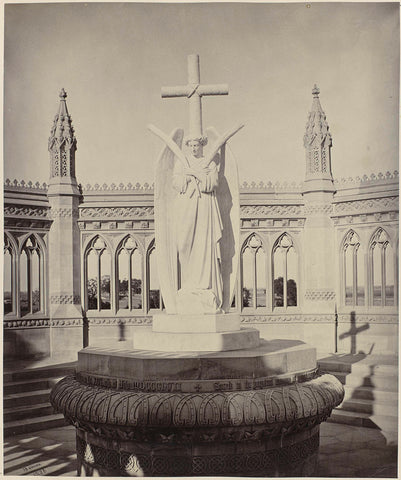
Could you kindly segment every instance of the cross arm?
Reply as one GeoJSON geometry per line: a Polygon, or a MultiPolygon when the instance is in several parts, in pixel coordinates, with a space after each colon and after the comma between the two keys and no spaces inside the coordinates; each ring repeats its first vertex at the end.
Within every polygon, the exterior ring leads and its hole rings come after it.
{"type": "Polygon", "coordinates": [[[211,95],[228,95],[229,91],[228,85],[226,84],[217,84],[213,85],[201,85],[197,88],[197,92],[200,96],[211,95]]]}
{"type": "Polygon", "coordinates": [[[164,98],[182,97],[186,97],[191,93],[192,89],[188,86],[173,86],[169,87],[162,87],[161,90],[161,97],[164,98]]]}

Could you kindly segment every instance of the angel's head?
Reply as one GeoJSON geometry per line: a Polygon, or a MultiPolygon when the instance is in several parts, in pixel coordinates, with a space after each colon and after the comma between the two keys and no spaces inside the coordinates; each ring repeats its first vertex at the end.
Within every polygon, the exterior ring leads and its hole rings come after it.
{"type": "Polygon", "coordinates": [[[207,137],[190,137],[186,139],[185,144],[189,149],[191,154],[197,158],[199,158],[203,156],[203,148],[207,143],[207,137]]]}

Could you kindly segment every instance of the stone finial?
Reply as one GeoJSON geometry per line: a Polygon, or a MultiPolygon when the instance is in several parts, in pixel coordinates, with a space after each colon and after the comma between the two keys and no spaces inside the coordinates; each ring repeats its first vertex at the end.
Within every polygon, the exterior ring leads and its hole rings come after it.
{"type": "Polygon", "coordinates": [[[312,94],[314,98],[319,98],[320,91],[316,84],[314,84],[314,86],[312,90],[312,94]]]}
{"type": "Polygon", "coordinates": [[[74,129],[72,125],[72,119],[69,114],[66,102],[67,93],[63,87],[59,94],[60,101],[58,111],[54,118],[53,124],[48,142],[48,148],[51,159],[51,178],[58,177],[70,177],[75,178],[75,161],[76,141],[74,129]]]}

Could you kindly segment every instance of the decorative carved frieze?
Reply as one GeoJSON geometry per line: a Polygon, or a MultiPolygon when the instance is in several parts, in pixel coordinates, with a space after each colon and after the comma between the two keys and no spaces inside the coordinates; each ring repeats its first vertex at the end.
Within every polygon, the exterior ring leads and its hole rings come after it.
{"type": "Polygon", "coordinates": [[[78,213],[79,211],[77,207],[51,207],[51,208],[49,212],[49,218],[55,219],[56,218],[63,218],[78,217],[78,213]]]}
{"type": "Polygon", "coordinates": [[[241,315],[241,323],[251,324],[268,323],[330,323],[334,321],[334,315],[326,314],[271,314],[268,313],[264,315],[258,314],[241,315]]]}
{"type": "Polygon", "coordinates": [[[84,219],[97,218],[144,218],[153,218],[154,212],[154,207],[81,207],[79,210],[80,218],[84,219]]]}
{"type": "Polygon", "coordinates": [[[142,186],[140,183],[133,184],[129,183],[125,186],[122,182],[118,185],[112,183],[110,186],[106,184],[101,185],[97,184],[93,185],[87,184],[86,186],[82,186],[82,192],[106,191],[110,192],[111,191],[132,191],[141,193],[145,192],[149,192],[149,193],[153,192],[154,186],[153,184],[144,183],[142,186]]]}
{"type": "MultiPolygon", "coordinates": [[[[362,314],[357,313],[352,316],[352,322],[359,323],[384,324],[398,324],[398,316],[395,314],[362,314]]],[[[351,314],[338,314],[338,323],[351,323],[351,314]]]]}
{"type": "Polygon", "coordinates": [[[305,204],[305,215],[313,216],[320,215],[329,215],[333,212],[333,207],[331,203],[330,204],[326,203],[312,203],[310,204],[305,204]]]}
{"type": "Polygon", "coordinates": [[[99,429],[105,424],[105,428],[111,428],[115,425],[129,427],[135,436],[139,434],[142,426],[149,436],[151,428],[156,428],[159,434],[162,428],[183,427],[199,428],[206,427],[253,426],[292,421],[296,419],[329,414],[334,406],[338,405],[343,399],[344,391],[340,382],[334,377],[328,374],[305,382],[282,386],[249,391],[233,391],[182,393],[176,392],[138,392],[91,387],[78,381],[74,375],[65,377],[52,390],[50,400],[55,409],[73,422],[94,422],[99,429]],[[109,423],[112,417],[114,425],[109,423]]]}
{"type": "Polygon", "coordinates": [[[77,318],[73,319],[52,319],[51,322],[51,326],[54,327],[59,327],[78,326],[82,326],[83,320],[80,318],[77,318]]]}
{"type": "Polygon", "coordinates": [[[225,380],[186,380],[184,379],[176,381],[162,380],[157,381],[151,380],[144,380],[132,378],[121,378],[100,376],[91,374],[84,372],[79,372],[76,377],[79,382],[96,387],[112,388],[118,390],[148,392],[178,392],[182,393],[231,391],[258,390],[268,387],[288,385],[298,382],[298,383],[311,380],[317,376],[317,368],[308,372],[274,375],[249,379],[230,377],[225,376],[225,380]]]}
{"type": "Polygon", "coordinates": [[[45,183],[40,184],[39,182],[34,183],[31,181],[25,182],[24,180],[18,181],[15,178],[12,182],[10,179],[6,179],[4,183],[4,188],[7,189],[17,189],[20,191],[27,191],[31,192],[32,190],[36,190],[40,192],[40,193],[44,193],[47,191],[48,185],[45,183]]]}
{"type": "Polygon", "coordinates": [[[353,187],[357,187],[363,185],[371,185],[380,184],[384,182],[394,181],[398,181],[399,177],[399,172],[395,171],[391,174],[388,170],[385,174],[381,173],[375,174],[372,173],[370,176],[364,175],[361,177],[358,176],[353,178],[354,177],[335,179],[334,181],[336,189],[340,189],[353,187]]]}
{"type": "MultiPolygon", "coordinates": [[[[265,451],[243,453],[243,452],[208,455],[201,454],[189,456],[179,455],[175,452],[152,452],[144,451],[132,453],[122,450],[115,450],[110,447],[96,445],[85,440],[85,433],[96,429],[80,425],[83,431],[83,436],[77,436],[77,456],[81,469],[85,471],[85,476],[165,476],[241,476],[246,472],[250,472],[254,476],[283,476],[287,477],[294,476],[296,470],[313,472],[313,461],[308,460],[317,450],[319,446],[319,432],[295,444],[265,451]]],[[[159,434],[155,442],[164,444],[187,443],[192,437],[190,433],[183,437],[173,432],[164,432],[159,434]]],[[[257,431],[252,431],[248,429],[240,433],[227,431],[226,439],[243,438],[247,441],[259,440],[268,434],[257,431]]],[[[204,433],[205,442],[215,442],[218,436],[212,432],[204,433]]],[[[310,422],[311,426],[316,425],[324,421],[324,417],[317,417],[316,421],[310,422]]],[[[127,440],[123,435],[121,439],[127,440]]]]}
{"type": "Polygon", "coordinates": [[[58,294],[60,295],[51,295],[50,298],[50,303],[53,304],[80,304],[80,296],[78,295],[62,294],[58,294]]]}
{"type": "Polygon", "coordinates": [[[31,318],[27,319],[23,318],[24,319],[14,319],[12,320],[4,319],[4,328],[7,329],[21,328],[30,327],[46,327],[50,325],[50,320],[47,318],[38,318],[40,319],[31,318]]]}
{"type": "Polygon", "coordinates": [[[330,290],[318,289],[310,289],[305,291],[305,300],[312,301],[331,301],[335,300],[336,296],[335,292],[330,290]]]}
{"type": "Polygon", "coordinates": [[[351,212],[362,213],[367,212],[371,212],[377,210],[386,211],[393,210],[398,211],[399,201],[399,196],[392,196],[390,197],[386,197],[363,200],[355,200],[351,201],[334,203],[334,214],[345,214],[351,212]]]}
{"type": "Polygon", "coordinates": [[[332,216],[333,223],[337,226],[357,224],[360,223],[374,223],[381,222],[392,221],[398,220],[399,213],[394,211],[395,212],[379,213],[381,212],[366,214],[360,214],[346,215],[332,216]]]}
{"type": "Polygon", "coordinates": [[[302,205],[248,205],[246,206],[242,205],[240,211],[241,217],[249,218],[250,217],[266,217],[277,216],[282,217],[295,216],[304,215],[304,210],[302,205]]]}
{"type": "Polygon", "coordinates": [[[118,325],[122,324],[129,325],[142,325],[147,326],[152,325],[152,316],[143,315],[141,316],[117,317],[97,317],[91,318],[89,315],[88,319],[89,323],[95,325],[118,325]]]}
{"type": "Polygon", "coordinates": [[[265,191],[271,193],[276,191],[289,192],[301,192],[303,184],[295,182],[277,182],[273,183],[269,180],[266,184],[262,181],[258,183],[253,181],[249,183],[245,181],[240,185],[240,191],[249,192],[256,192],[260,193],[265,191]]]}
{"type": "Polygon", "coordinates": [[[48,208],[45,208],[37,206],[24,206],[8,205],[4,205],[4,216],[21,217],[33,217],[48,218],[48,208]]]}

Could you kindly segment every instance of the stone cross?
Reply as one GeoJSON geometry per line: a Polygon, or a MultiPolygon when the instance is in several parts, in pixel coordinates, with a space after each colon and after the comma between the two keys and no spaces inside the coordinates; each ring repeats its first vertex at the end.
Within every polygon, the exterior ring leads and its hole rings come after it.
{"type": "Polygon", "coordinates": [[[206,85],[201,85],[200,81],[199,54],[193,54],[188,56],[188,84],[183,86],[163,87],[162,86],[161,93],[162,98],[183,97],[187,97],[189,100],[189,135],[186,137],[199,138],[203,138],[202,121],[202,112],[201,97],[207,95],[228,95],[228,84],[206,85]]]}

